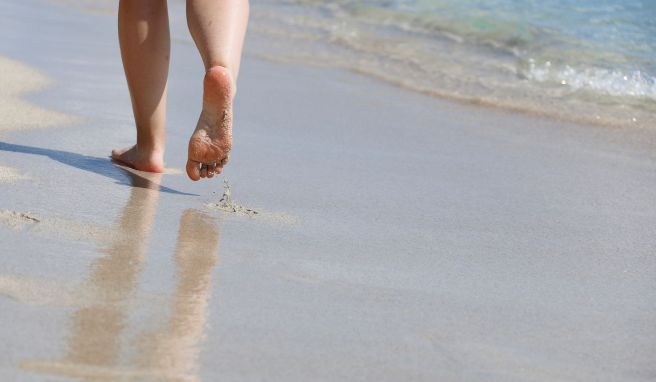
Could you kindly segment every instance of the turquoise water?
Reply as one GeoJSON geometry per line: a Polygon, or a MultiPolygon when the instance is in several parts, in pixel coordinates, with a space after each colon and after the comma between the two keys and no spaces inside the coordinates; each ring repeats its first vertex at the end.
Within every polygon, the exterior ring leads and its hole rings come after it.
{"type": "Polygon", "coordinates": [[[656,100],[656,1],[615,0],[417,0],[397,0],[393,1],[372,1],[342,2],[355,13],[365,13],[377,10],[389,12],[387,22],[392,21],[395,15],[398,26],[430,34],[449,32],[473,42],[490,44],[499,49],[506,49],[521,59],[525,59],[529,67],[526,75],[538,81],[550,80],[567,83],[575,87],[587,87],[614,95],[642,96],[656,100]]]}
{"type": "Polygon", "coordinates": [[[343,67],[380,78],[411,89],[438,96],[558,117],[570,120],[622,126],[628,125],[655,126],[656,100],[656,0],[367,0],[363,1],[341,0],[328,2],[311,0],[253,0],[254,18],[250,28],[256,34],[267,34],[279,43],[256,48],[278,58],[308,61],[317,64],[343,67]]]}

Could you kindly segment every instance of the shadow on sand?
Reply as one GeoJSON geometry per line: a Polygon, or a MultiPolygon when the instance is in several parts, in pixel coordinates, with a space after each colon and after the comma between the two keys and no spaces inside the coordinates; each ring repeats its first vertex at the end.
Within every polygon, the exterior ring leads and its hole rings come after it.
{"type": "Polygon", "coordinates": [[[135,171],[130,171],[117,165],[109,158],[94,157],[65,151],[14,144],[0,141],[0,150],[4,151],[44,156],[66,165],[107,177],[113,179],[119,184],[134,187],[152,189],[159,187],[159,191],[173,194],[191,196],[200,196],[198,195],[179,191],[163,186],[156,184],[146,177],[140,175],[135,171]]]}

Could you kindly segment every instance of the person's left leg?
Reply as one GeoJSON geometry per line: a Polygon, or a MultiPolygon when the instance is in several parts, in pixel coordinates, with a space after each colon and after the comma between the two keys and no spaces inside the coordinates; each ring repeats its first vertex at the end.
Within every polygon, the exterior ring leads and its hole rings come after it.
{"type": "Polygon", "coordinates": [[[131,98],[137,133],[136,146],[112,151],[112,158],[139,170],[154,172],[163,172],[164,166],[166,96],[170,49],[168,13],[166,0],[121,0],[119,4],[118,24],[121,55],[131,98]]]}

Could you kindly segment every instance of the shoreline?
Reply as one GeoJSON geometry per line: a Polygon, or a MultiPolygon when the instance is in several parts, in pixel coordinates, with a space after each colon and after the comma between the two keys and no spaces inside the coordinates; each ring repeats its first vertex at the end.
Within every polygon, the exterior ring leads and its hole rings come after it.
{"type": "MultiPolygon", "coordinates": [[[[250,50],[263,57],[283,62],[344,69],[384,81],[411,91],[446,100],[549,118],[561,122],[620,128],[652,129],[656,122],[656,100],[649,101],[646,97],[630,96],[631,88],[625,97],[613,97],[603,92],[598,93],[584,87],[569,89],[571,78],[559,80],[557,84],[544,78],[558,73],[548,73],[551,62],[542,67],[533,60],[519,57],[517,52],[506,52],[501,48],[465,41],[444,31],[442,36],[426,36],[421,33],[414,33],[392,23],[379,25],[346,10],[339,5],[323,7],[317,4],[305,8],[297,4],[280,7],[265,1],[261,8],[254,11],[250,50]],[[449,52],[444,58],[434,51],[449,52]],[[343,16],[342,24],[336,21],[343,16]],[[473,67],[472,62],[480,63],[473,67]]],[[[647,82],[637,79],[644,88],[648,86],[647,82]]],[[[624,82],[634,79],[624,75],[624,82]]]]}
{"type": "Polygon", "coordinates": [[[410,85],[405,85],[401,80],[389,78],[361,70],[345,67],[341,67],[333,65],[304,62],[300,60],[296,61],[291,59],[289,60],[264,54],[250,53],[246,53],[252,57],[274,63],[305,66],[328,69],[344,70],[352,73],[356,75],[361,75],[401,89],[446,102],[451,102],[466,106],[482,108],[488,110],[521,115],[536,118],[543,118],[551,121],[555,123],[572,124],[594,128],[633,129],[641,130],[646,128],[651,130],[654,125],[648,124],[645,126],[632,126],[628,124],[608,121],[601,121],[600,119],[589,117],[561,117],[547,111],[543,111],[536,109],[523,108],[519,106],[503,105],[480,99],[474,99],[464,96],[458,96],[435,89],[430,89],[422,90],[410,85]]]}

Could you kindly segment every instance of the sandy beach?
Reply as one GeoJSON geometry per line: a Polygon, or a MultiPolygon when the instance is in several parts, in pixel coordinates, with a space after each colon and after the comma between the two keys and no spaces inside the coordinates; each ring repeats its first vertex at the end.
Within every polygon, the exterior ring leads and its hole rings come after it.
{"type": "Polygon", "coordinates": [[[88,11],[57,2],[12,0],[0,2],[0,276],[0,381],[653,381],[656,377],[656,256],[656,130],[579,125],[433,98],[343,70],[263,60],[248,39],[235,107],[234,147],[230,164],[218,179],[193,183],[184,174],[187,142],[199,114],[203,66],[186,30],[183,4],[171,3],[172,46],[165,174],[149,174],[118,166],[107,159],[112,148],[133,144],[133,119],[116,37],[116,20],[112,12],[88,11]],[[235,212],[222,207],[223,180],[228,179],[235,212]]]}

